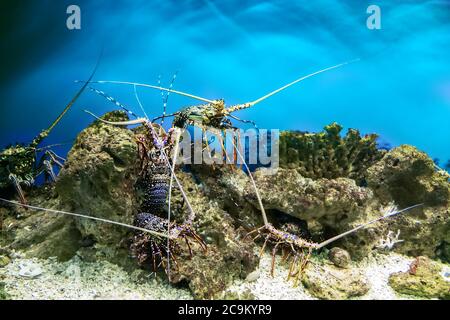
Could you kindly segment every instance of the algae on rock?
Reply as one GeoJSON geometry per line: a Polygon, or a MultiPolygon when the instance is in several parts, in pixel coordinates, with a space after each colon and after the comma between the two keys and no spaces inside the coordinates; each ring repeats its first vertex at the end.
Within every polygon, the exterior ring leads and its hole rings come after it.
{"type": "Polygon", "coordinates": [[[0,282],[0,300],[5,300],[9,299],[9,296],[5,289],[5,284],[2,282],[0,282]]]}
{"type": "MultiPolygon", "coordinates": [[[[5,223],[2,240],[0,242],[6,251],[15,250],[20,250],[24,252],[27,257],[47,258],[55,256],[62,261],[69,260],[76,252],[80,246],[81,235],[76,227],[72,217],[45,212],[36,212],[15,206],[12,206],[8,208],[8,214],[5,219],[5,223]]],[[[31,190],[28,194],[28,199],[33,205],[45,208],[60,210],[68,210],[60,202],[54,193],[54,188],[51,186],[44,186],[31,190]]]]}
{"type": "Polygon", "coordinates": [[[369,283],[367,279],[359,270],[353,269],[345,269],[334,267],[336,266],[325,265],[320,268],[310,265],[305,271],[302,280],[302,282],[306,289],[314,296],[321,299],[334,300],[341,300],[365,295],[370,289],[369,283]]]}
{"type": "Polygon", "coordinates": [[[448,182],[449,176],[445,172],[436,170],[433,160],[425,153],[412,146],[407,145],[403,145],[389,151],[383,158],[368,169],[368,174],[367,178],[368,186],[373,189],[378,198],[384,202],[388,202],[393,201],[402,207],[413,205],[419,203],[423,203],[427,206],[433,207],[444,206],[448,206],[450,197],[450,183],[448,182]]]}
{"type": "Polygon", "coordinates": [[[431,260],[424,256],[416,258],[411,265],[409,271],[392,274],[389,279],[390,286],[399,293],[429,298],[450,299],[450,282],[442,275],[443,266],[437,262],[431,260]]]}

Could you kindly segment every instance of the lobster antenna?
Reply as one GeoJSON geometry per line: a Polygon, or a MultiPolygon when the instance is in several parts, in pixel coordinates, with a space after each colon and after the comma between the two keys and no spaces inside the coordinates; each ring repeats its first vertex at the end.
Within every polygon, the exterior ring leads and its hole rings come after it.
{"type": "Polygon", "coordinates": [[[66,106],[64,109],[48,128],[44,130],[32,141],[31,146],[37,147],[36,146],[46,137],[47,137],[50,132],[60,121],[67,112],[77,100],[83,92],[87,86],[88,84],[92,79],[98,68],[101,58],[103,54],[103,48],[102,50],[94,68],[94,69],[90,76],[88,80],[80,89],[72,99],[66,106]]]}
{"type": "Polygon", "coordinates": [[[388,214],[377,218],[356,227],[350,230],[331,238],[318,244],[315,248],[315,249],[319,249],[341,238],[357,231],[360,229],[364,228],[374,223],[385,219],[399,214],[408,211],[412,209],[423,205],[423,203],[419,204],[417,204],[388,214]]]}
{"type": "Polygon", "coordinates": [[[101,96],[107,100],[111,102],[122,109],[130,115],[134,117],[135,118],[139,118],[135,113],[130,110],[121,103],[115,99],[115,98],[108,94],[103,91],[97,89],[92,87],[89,87],[90,90],[95,93],[101,96]]]}
{"type": "Polygon", "coordinates": [[[155,236],[160,237],[166,237],[164,238],[170,237],[169,235],[144,228],[139,227],[123,223],[102,218],[95,217],[87,215],[74,213],[65,211],[45,208],[24,204],[14,201],[4,199],[0,197],[0,201],[19,206],[38,211],[43,211],[53,213],[61,214],[71,216],[88,219],[102,222],[116,225],[128,228],[137,230],[143,232],[149,233],[155,236]]]}
{"type": "MultiPolygon", "coordinates": [[[[213,104],[217,104],[217,102],[215,101],[204,98],[187,93],[167,88],[152,85],[133,82],[117,81],[89,81],[89,83],[108,84],[117,84],[132,85],[154,89],[159,90],[165,91],[184,96],[192,98],[201,101],[213,104]]],[[[79,81],[79,80],[75,82],[85,82],[83,81],[79,81]]]]}
{"type": "Polygon", "coordinates": [[[85,110],[83,111],[89,114],[101,122],[107,124],[111,125],[126,126],[140,124],[142,124],[146,122],[146,119],[144,118],[139,118],[135,120],[126,121],[116,122],[109,121],[102,119],[93,113],[87,110],[85,110]]]}
{"type": "Polygon", "coordinates": [[[256,194],[256,195],[260,208],[263,219],[265,225],[269,224],[266,212],[265,211],[259,191],[256,185],[256,183],[250,170],[244,158],[239,150],[239,149],[234,142],[234,139],[232,139],[232,142],[238,155],[243,163],[248,173],[254,189],[256,194]]]}
{"type": "MultiPolygon", "coordinates": [[[[171,209],[171,202],[172,192],[174,173],[171,173],[170,181],[169,183],[168,204],[168,228],[167,232],[170,236],[170,231],[171,209]]],[[[179,132],[176,128],[175,130],[176,138],[174,152],[172,163],[174,166],[177,160],[177,159],[179,143],[179,132]]],[[[167,265],[169,281],[170,281],[170,250],[168,250],[167,255],[167,265]]],[[[193,217],[192,212],[191,213],[189,217],[188,224],[192,224],[191,223],[193,219],[190,218],[193,217]]],[[[167,238],[167,247],[170,248],[170,238],[167,238]]]]}
{"type": "Polygon", "coordinates": [[[72,144],[70,143],[73,143],[73,141],[69,141],[67,142],[57,143],[49,145],[42,147],[36,149],[36,151],[41,151],[56,147],[72,144]]]}
{"type": "Polygon", "coordinates": [[[148,120],[149,119],[147,113],[146,113],[144,108],[140,100],[137,92],[137,88],[135,84],[133,87],[134,90],[134,94],[137,101],[140,107],[142,112],[144,113],[145,117],[148,120]]]}
{"type": "Polygon", "coordinates": [[[288,88],[293,85],[306,79],[327,71],[338,68],[343,66],[360,60],[359,58],[353,60],[342,63],[339,64],[334,66],[323,69],[307,75],[295,80],[273,91],[258,99],[251,102],[246,103],[233,106],[227,109],[228,114],[229,113],[240,110],[244,109],[249,108],[280,92],[288,88]]]}
{"type": "MultiPolygon", "coordinates": [[[[163,91],[161,91],[161,92],[163,99],[163,113],[161,123],[161,125],[163,125],[166,113],[167,108],[167,104],[170,93],[170,91],[168,91],[164,99],[163,91]]],[[[169,87],[169,90],[172,90],[174,83],[177,77],[178,71],[176,71],[173,76],[169,87]]],[[[159,78],[159,86],[161,83],[161,78],[159,78]]]]}

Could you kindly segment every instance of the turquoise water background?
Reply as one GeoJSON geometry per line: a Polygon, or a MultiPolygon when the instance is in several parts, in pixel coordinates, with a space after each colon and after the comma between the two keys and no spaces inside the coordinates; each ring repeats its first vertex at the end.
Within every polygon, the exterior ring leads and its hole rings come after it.
{"type": "MultiPolygon", "coordinates": [[[[168,85],[174,72],[179,71],[174,88],[211,99],[224,98],[228,104],[247,102],[301,76],[344,61],[361,57],[360,61],[306,80],[250,109],[239,112],[237,116],[255,121],[260,128],[288,129],[318,131],[335,120],[347,128],[357,128],[363,133],[379,133],[381,144],[411,144],[439,159],[443,166],[450,157],[450,1],[220,1],[94,1],[24,1],[20,7],[2,4],[0,94],[1,111],[0,146],[16,142],[28,142],[54,119],[79,88],[74,80],[88,78],[103,46],[105,51],[94,79],[134,81],[157,84],[158,76],[162,74],[162,85],[168,85]],[[70,31],[66,27],[66,9],[69,4],[78,4],[81,9],[82,29],[70,31]],[[369,30],[366,26],[367,8],[371,3],[381,7],[381,30],[369,30]]],[[[115,109],[113,105],[87,90],[43,144],[72,141],[93,119],[81,110],[88,109],[99,114],[115,109]]],[[[155,116],[163,113],[160,92],[142,89],[140,93],[148,115],[155,116]]],[[[139,113],[131,87],[96,85],[106,91],[139,113]]],[[[198,102],[189,98],[170,95],[169,112],[198,102]]],[[[55,149],[57,153],[65,154],[70,146],[55,149]]]]}

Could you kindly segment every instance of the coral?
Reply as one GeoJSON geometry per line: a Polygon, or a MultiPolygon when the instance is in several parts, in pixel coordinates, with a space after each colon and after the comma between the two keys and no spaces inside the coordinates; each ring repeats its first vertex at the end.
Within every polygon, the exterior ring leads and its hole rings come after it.
{"type": "Polygon", "coordinates": [[[433,261],[426,257],[420,255],[411,265],[409,271],[392,274],[389,279],[390,286],[400,293],[418,296],[426,298],[431,298],[450,299],[450,282],[444,278],[442,272],[444,267],[438,263],[433,261]]]}
{"type": "Polygon", "coordinates": [[[315,179],[324,178],[332,179],[340,177],[346,177],[354,179],[359,182],[363,182],[365,175],[365,170],[374,162],[382,157],[384,151],[377,149],[376,143],[377,135],[373,134],[361,137],[359,131],[350,128],[344,138],[340,136],[343,127],[336,123],[332,123],[324,128],[324,131],[319,133],[307,133],[296,131],[285,131],[280,134],[280,167],[286,168],[296,169],[302,176],[315,179]]]}
{"type": "Polygon", "coordinates": [[[364,295],[369,291],[370,287],[367,278],[358,270],[338,268],[334,266],[325,265],[320,267],[310,265],[305,271],[302,282],[306,289],[314,296],[321,299],[334,300],[341,300],[364,295]]]}

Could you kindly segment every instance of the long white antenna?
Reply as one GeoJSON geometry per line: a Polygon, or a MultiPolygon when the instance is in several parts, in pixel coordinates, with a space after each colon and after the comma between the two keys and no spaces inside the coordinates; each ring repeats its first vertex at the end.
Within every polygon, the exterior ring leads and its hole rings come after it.
{"type": "Polygon", "coordinates": [[[424,205],[422,204],[418,204],[405,208],[401,210],[395,211],[386,215],[379,217],[368,222],[358,226],[350,230],[331,238],[318,244],[315,248],[315,249],[319,249],[343,237],[355,232],[360,229],[364,228],[376,222],[387,218],[401,213],[412,209],[424,205]]]}
{"type": "MultiPolygon", "coordinates": [[[[90,81],[89,83],[110,84],[121,84],[137,86],[145,87],[169,92],[180,95],[188,97],[205,102],[213,104],[215,104],[218,102],[204,98],[187,93],[163,87],[146,84],[132,82],[120,81],[90,81]]],[[[79,82],[83,83],[85,81],[79,81],[79,80],[75,82],[79,82]]]]}
{"type": "Polygon", "coordinates": [[[161,233],[144,228],[139,227],[119,222],[87,215],[68,212],[60,210],[51,209],[45,208],[24,204],[14,201],[4,199],[0,197],[0,201],[15,205],[20,206],[38,211],[43,211],[53,213],[61,214],[88,219],[116,225],[144,232],[149,233],[155,236],[168,238],[171,236],[161,233]]]}
{"type": "Polygon", "coordinates": [[[360,58],[349,61],[330,67],[320,70],[302,77],[295,80],[269,93],[256,100],[242,104],[236,105],[229,108],[227,110],[229,113],[240,110],[244,109],[249,108],[276,94],[284,90],[297,83],[314,76],[327,71],[338,68],[343,66],[360,60],[360,58]]]}

